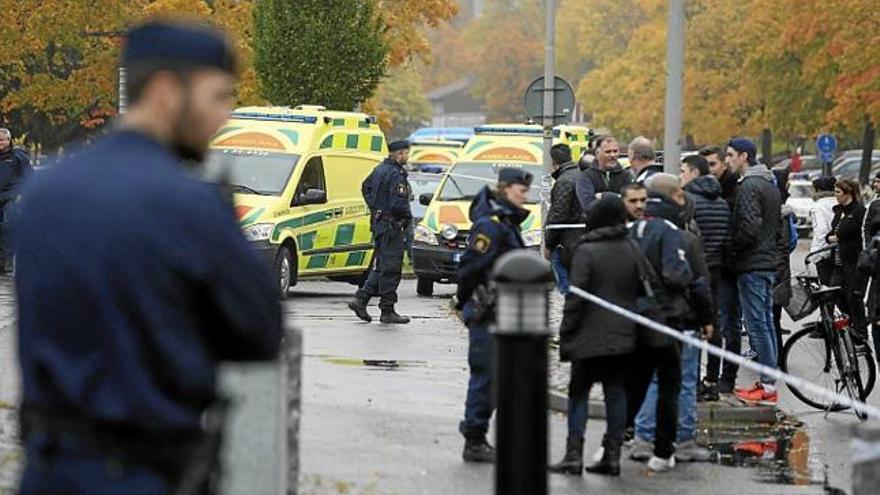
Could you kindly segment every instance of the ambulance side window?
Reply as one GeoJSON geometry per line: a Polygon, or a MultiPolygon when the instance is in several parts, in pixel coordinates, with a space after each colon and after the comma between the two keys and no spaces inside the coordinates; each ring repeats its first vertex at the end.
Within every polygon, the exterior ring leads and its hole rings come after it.
{"type": "Polygon", "coordinates": [[[293,197],[292,206],[308,204],[322,203],[326,202],[326,187],[322,157],[312,157],[306,164],[293,197]],[[307,200],[307,193],[309,190],[320,191],[324,193],[324,197],[323,201],[307,200]]]}

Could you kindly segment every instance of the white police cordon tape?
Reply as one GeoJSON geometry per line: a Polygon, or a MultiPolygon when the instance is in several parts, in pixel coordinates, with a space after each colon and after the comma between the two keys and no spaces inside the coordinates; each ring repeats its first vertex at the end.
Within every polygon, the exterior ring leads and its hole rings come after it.
{"type": "Polygon", "coordinates": [[[549,230],[575,229],[586,229],[586,224],[552,224],[544,227],[549,230]]]}
{"type": "Polygon", "coordinates": [[[880,419],[880,410],[863,402],[852,399],[844,395],[829,390],[798,377],[748,360],[739,355],[735,354],[712,345],[702,340],[688,336],[677,330],[659,323],[600,298],[575,286],[570,286],[570,293],[583,298],[607,310],[634,321],[639,324],[674,338],[684,343],[698,348],[744,367],[784,382],[800,390],[809,392],[830,400],[873,418],[880,419]]]}

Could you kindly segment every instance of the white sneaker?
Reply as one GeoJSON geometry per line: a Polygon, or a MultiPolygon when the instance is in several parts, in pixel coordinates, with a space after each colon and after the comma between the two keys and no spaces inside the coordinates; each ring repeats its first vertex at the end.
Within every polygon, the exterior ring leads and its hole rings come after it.
{"type": "Polygon", "coordinates": [[[689,440],[676,445],[676,450],[674,456],[678,462],[709,462],[712,456],[711,452],[707,449],[700,446],[693,440],[689,440]]]}
{"type": "Polygon", "coordinates": [[[652,456],[647,465],[648,469],[654,472],[664,472],[672,470],[675,466],[675,456],[671,456],[671,457],[667,459],[663,459],[656,456],[652,456]]]}
{"type": "Polygon", "coordinates": [[[602,459],[604,456],[604,447],[600,447],[595,453],[592,458],[593,463],[599,463],[602,459]]]}
{"type": "Polygon", "coordinates": [[[634,440],[630,455],[630,459],[637,461],[644,462],[648,460],[652,457],[654,447],[653,443],[637,437],[634,440]]]}

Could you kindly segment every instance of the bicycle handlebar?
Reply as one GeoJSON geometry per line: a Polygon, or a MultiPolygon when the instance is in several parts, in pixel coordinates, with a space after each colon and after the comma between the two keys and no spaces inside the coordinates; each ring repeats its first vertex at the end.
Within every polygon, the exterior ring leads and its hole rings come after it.
{"type": "Polygon", "coordinates": [[[824,248],[808,253],[805,258],[805,265],[809,265],[811,258],[815,256],[823,253],[828,252],[836,248],[838,246],[836,245],[830,245],[824,248]]]}

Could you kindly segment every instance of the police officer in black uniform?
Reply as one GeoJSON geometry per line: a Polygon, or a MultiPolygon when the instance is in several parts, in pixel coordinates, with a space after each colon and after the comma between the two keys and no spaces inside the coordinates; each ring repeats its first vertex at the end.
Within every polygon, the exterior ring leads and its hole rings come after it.
{"type": "Polygon", "coordinates": [[[25,150],[13,146],[11,132],[6,128],[0,128],[0,273],[11,268],[11,253],[6,247],[6,226],[11,213],[11,206],[19,191],[20,184],[33,171],[28,154],[25,150]]]}
{"type": "Polygon", "coordinates": [[[497,186],[493,190],[487,185],[475,198],[470,208],[469,215],[473,225],[466,250],[462,256],[458,271],[459,281],[456,298],[456,308],[462,310],[462,318],[469,330],[469,344],[468,359],[470,371],[464,418],[458,427],[465,438],[463,458],[466,462],[495,462],[495,449],[486,441],[486,435],[495,405],[493,393],[495,342],[487,329],[494,319],[495,311],[493,297],[487,287],[489,274],[496,260],[506,252],[525,247],[520,232],[520,225],[530,214],[524,207],[532,181],[532,175],[518,168],[503,168],[499,171],[497,186]]]}
{"type": "Polygon", "coordinates": [[[269,270],[244,239],[233,212],[216,187],[195,179],[181,160],[201,160],[215,132],[226,122],[234,100],[235,67],[232,47],[219,32],[185,23],[149,22],[129,31],[121,62],[127,68],[129,110],[110,134],[34,177],[24,185],[12,235],[16,251],[20,367],[22,371],[22,432],[27,463],[19,491],[23,494],[125,494],[213,493],[219,441],[218,415],[215,377],[218,361],[272,360],[279,354],[282,318],[275,283],[269,270]]]}
{"type": "Polygon", "coordinates": [[[362,184],[362,192],[371,214],[371,229],[374,241],[374,266],[362,288],[357,291],[353,300],[349,303],[349,307],[362,320],[368,322],[373,321],[366,308],[371,298],[376,296],[380,297],[379,307],[381,311],[380,322],[386,324],[407,324],[411,318],[397,314],[394,307],[398,299],[397,291],[401,278],[404,253],[409,250],[413,234],[412,215],[410,203],[412,194],[405,166],[408,160],[410,145],[407,141],[398,141],[388,144],[390,155],[372,171],[362,184]]]}

